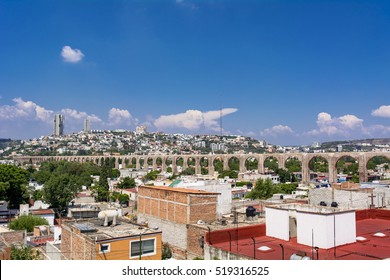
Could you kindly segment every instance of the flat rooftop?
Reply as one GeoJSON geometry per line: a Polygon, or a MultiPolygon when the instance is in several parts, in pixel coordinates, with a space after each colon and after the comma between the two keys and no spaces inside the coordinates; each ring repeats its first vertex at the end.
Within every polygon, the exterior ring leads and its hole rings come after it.
{"type": "MultiPolygon", "coordinates": [[[[381,210],[380,214],[374,216],[376,217],[362,216],[357,210],[356,232],[356,242],[349,244],[338,246],[336,248],[315,250],[310,246],[298,244],[296,238],[292,238],[288,241],[266,236],[265,233],[265,224],[233,229],[229,229],[211,232],[211,236],[212,246],[227,251],[252,259],[267,260],[280,260],[284,259],[289,260],[291,255],[299,253],[314,259],[325,260],[373,260],[386,259],[390,258],[390,211],[386,210],[381,210]],[[230,230],[230,234],[226,233],[230,230]]],[[[362,210],[367,212],[371,210],[362,210]]],[[[336,235],[338,229],[336,227],[336,235]]]]}
{"type": "Polygon", "coordinates": [[[264,207],[286,210],[291,210],[299,212],[304,212],[318,214],[331,214],[335,213],[352,212],[356,210],[354,210],[349,209],[336,207],[320,206],[315,206],[306,204],[291,203],[287,204],[273,205],[268,205],[264,207]]]}
{"type": "Polygon", "coordinates": [[[118,218],[114,227],[113,225],[103,226],[105,220],[101,219],[89,219],[66,222],[66,224],[79,229],[81,233],[86,235],[92,239],[98,241],[133,236],[146,235],[153,234],[162,232],[155,229],[147,228],[133,223],[122,217],[118,218]]]}

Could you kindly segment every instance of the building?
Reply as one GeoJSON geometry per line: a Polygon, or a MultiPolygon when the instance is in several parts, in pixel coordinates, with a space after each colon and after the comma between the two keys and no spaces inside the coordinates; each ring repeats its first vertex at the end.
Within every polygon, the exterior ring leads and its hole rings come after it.
{"type": "Polygon", "coordinates": [[[142,134],[146,133],[146,131],[147,127],[142,125],[138,126],[136,126],[136,128],[135,133],[139,135],[142,134]]]}
{"type": "MultiPolygon", "coordinates": [[[[161,260],[162,256],[162,238],[161,231],[131,223],[126,218],[121,218],[114,216],[112,222],[105,222],[108,220],[98,219],[86,219],[64,222],[62,224],[61,251],[65,259],[72,260],[161,260]]],[[[106,210],[107,218],[115,210],[106,210]]]]}
{"type": "Polygon", "coordinates": [[[175,259],[191,259],[195,257],[204,255],[198,242],[204,237],[205,230],[195,226],[198,224],[206,224],[211,223],[217,220],[217,202],[219,193],[198,190],[160,186],[161,187],[138,187],[138,222],[146,223],[151,227],[157,227],[161,229],[163,241],[169,244],[175,259]]]}
{"type": "Polygon", "coordinates": [[[249,171],[245,172],[242,172],[238,174],[238,178],[236,179],[246,182],[254,182],[260,179],[266,180],[269,179],[271,180],[273,184],[278,184],[280,183],[280,179],[279,175],[265,174],[261,174],[257,172],[249,171]]]}
{"type": "Polygon", "coordinates": [[[229,214],[231,213],[232,205],[232,188],[230,183],[225,183],[218,180],[176,180],[175,183],[175,187],[188,189],[208,191],[209,192],[219,193],[217,200],[217,217],[221,219],[222,215],[229,214]]]}
{"type": "Polygon", "coordinates": [[[253,225],[239,228],[229,228],[215,231],[207,232],[205,238],[205,259],[211,259],[215,258],[233,260],[287,260],[291,259],[300,260],[377,260],[390,258],[390,252],[388,248],[390,244],[389,232],[390,224],[390,211],[381,209],[349,210],[337,210],[333,211],[332,207],[322,207],[323,211],[318,210],[308,211],[302,208],[294,210],[285,208],[266,207],[266,212],[271,209],[266,218],[266,224],[253,225]],[[291,230],[295,226],[291,223],[294,213],[296,213],[297,231],[291,230]],[[304,215],[299,216],[298,212],[304,215]]]}
{"type": "Polygon", "coordinates": [[[55,213],[53,210],[54,209],[38,209],[36,210],[31,210],[30,212],[33,216],[37,216],[47,220],[48,224],[51,226],[53,226],[54,225],[55,213]]]}
{"type": "Polygon", "coordinates": [[[54,119],[54,128],[53,133],[55,136],[59,136],[64,134],[64,115],[59,114],[55,114],[54,119]]]}
{"type": "Polygon", "coordinates": [[[84,127],[83,131],[86,132],[90,132],[91,130],[90,125],[90,121],[89,119],[85,119],[84,122],[84,127]]]}
{"type": "Polygon", "coordinates": [[[0,226],[0,260],[10,260],[11,258],[11,246],[14,245],[25,244],[26,242],[26,238],[27,234],[25,230],[20,230],[14,231],[2,226],[0,226]]]}

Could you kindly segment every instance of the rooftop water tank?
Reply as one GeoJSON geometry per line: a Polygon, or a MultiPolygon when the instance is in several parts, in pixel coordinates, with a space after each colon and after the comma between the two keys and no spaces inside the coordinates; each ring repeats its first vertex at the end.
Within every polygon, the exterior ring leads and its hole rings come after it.
{"type": "Polygon", "coordinates": [[[248,206],[246,210],[246,217],[255,217],[256,215],[256,209],[252,206],[248,206]]]}

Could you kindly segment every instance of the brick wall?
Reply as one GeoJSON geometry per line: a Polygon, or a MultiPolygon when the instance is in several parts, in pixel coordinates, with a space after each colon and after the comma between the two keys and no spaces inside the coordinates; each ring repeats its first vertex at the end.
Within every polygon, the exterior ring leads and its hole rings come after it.
{"type": "Polygon", "coordinates": [[[4,246],[4,247],[0,249],[0,260],[10,260],[11,258],[11,247],[4,246]]]}
{"type": "Polygon", "coordinates": [[[208,195],[184,193],[162,189],[156,189],[144,187],[140,187],[138,195],[138,210],[139,214],[147,215],[181,224],[188,224],[195,223],[199,220],[202,220],[206,222],[212,222],[216,220],[217,202],[217,195],[208,195]]]}
{"type": "Polygon", "coordinates": [[[9,245],[16,243],[25,243],[26,235],[26,231],[22,230],[18,230],[18,231],[7,232],[1,233],[1,235],[6,243],[11,244],[9,245]]]}
{"type": "Polygon", "coordinates": [[[200,246],[199,240],[202,236],[204,237],[207,231],[204,227],[202,227],[195,225],[190,225],[188,226],[187,237],[187,249],[188,259],[192,259],[196,257],[203,257],[204,255],[203,249],[200,246]]]}
{"type": "Polygon", "coordinates": [[[218,194],[207,194],[175,191],[167,189],[159,189],[144,187],[140,187],[138,191],[138,214],[139,222],[147,221],[150,227],[158,226],[162,232],[163,242],[169,244],[172,250],[174,259],[190,259],[203,256],[203,252],[199,245],[199,237],[204,235],[204,229],[199,228],[190,224],[195,224],[200,220],[209,223],[214,222],[217,217],[217,198],[218,194]]]}
{"type": "Polygon", "coordinates": [[[210,223],[215,221],[217,217],[217,196],[206,196],[194,195],[190,195],[190,218],[189,223],[192,224],[196,223],[200,220],[201,220],[207,223],[210,223]]]}
{"type": "Polygon", "coordinates": [[[92,260],[96,259],[96,251],[95,244],[89,240],[78,230],[69,226],[62,225],[61,246],[61,251],[65,258],[69,259],[80,260],[92,260]]]}

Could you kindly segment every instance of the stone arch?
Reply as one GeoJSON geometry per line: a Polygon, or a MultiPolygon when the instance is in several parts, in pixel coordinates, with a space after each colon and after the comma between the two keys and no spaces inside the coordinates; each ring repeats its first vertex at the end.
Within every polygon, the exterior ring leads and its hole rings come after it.
{"type": "Polygon", "coordinates": [[[285,170],[290,173],[290,182],[297,182],[302,181],[303,175],[302,165],[302,161],[299,157],[295,156],[288,156],[285,160],[283,165],[285,170]]]}
{"type": "Polygon", "coordinates": [[[228,162],[228,166],[230,170],[239,171],[240,169],[240,160],[238,156],[230,156],[227,161],[228,162]]]}
{"type": "Polygon", "coordinates": [[[367,161],[365,166],[366,168],[366,177],[369,182],[376,180],[380,180],[386,173],[390,173],[390,157],[386,155],[384,155],[374,154],[366,159],[367,161]]]}
{"type": "Polygon", "coordinates": [[[156,170],[163,171],[165,172],[166,170],[165,171],[165,166],[163,166],[163,158],[159,156],[155,158],[156,170]]]}
{"type": "Polygon", "coordinates": [[[147,159],[146,161],[144,156],[140,156],[137,161],[139,166],[140,167],[136,169],[145,169],[145,168],[147,165],[147,159]]]}
{"type": "Polygon", "coordinates": [[[224,159],[220,156],[216,156],[211,159],[212,162],[212,166],[214,170],[220,173],[224,170],[224,159]]]}
{"type": "Polygon", "coordinates": [[[296,156],[290,156],[285,159],[284,167],[290,172],[301,172],[302,170],[302,161],[296,156]]]}
{"type": "Polygon", "coordinates": [[[169,173],[176,174],[177,172],[176,164],[173,163],[175,163],[175,159],[173,157],[169,156],[167,156],[167,157],[163,159],[163,163],[164,162],[166,167],[165,172],[169,173]]]}
{"type": "MultiPolygon", "coordinates": [[[[336,173],[336,177],[337,177],[337,174],[342,175],[345,175],[345,180],[352,180],[356,182],[360,181],[359,180],[359,165],[358,158],[355,157],[351,155],[345,154],[344,155],[338,156],[335,161],[335,165],[330,167],[335,169],[336,173]]],[[[334,181],[344,181],[344,176],[343,177],[337,178],[334,178],[334,181]]]]}
{"type": "Polygon", "coordinates": [[[269,155],[270,156],[266,156],[264,160],[264,167],[265,173],[272,173],[276,172],[276,171],[279,167],[279,161],[275,156],[269,155]]]}
{"type": "Polygon", "coordinates": [[[185,170],[187,168],[186,163],[185,157],[178,155],[180,156],[176,156],[174,160],[176,168],[176,172],[179,173],[183,172],[183,170],[185,170]]]}
{"type": "Polygon", "coordinates": [[[329,165],[330,166],[329,162],[329,158],[328,158],[324,155],[312,155],[308,161],[308,168],[310,176],[310,181],[315,180],[321,180],[325,177],[329,177],[329,165]]]}
{"type": "Polygon", "coordinates": [[[147,172],[149,170],[155,170],[154,165],[155,162],[153,158],[151,157],[146,157],[146,168],[147,172]]]}
{"type": "Polygon", "coordinates": [[[249,156],[244,159],[245,169],[249,171],[254,170],[258,170],[259,161],[258,160],[255,156],[249,156]]]}

